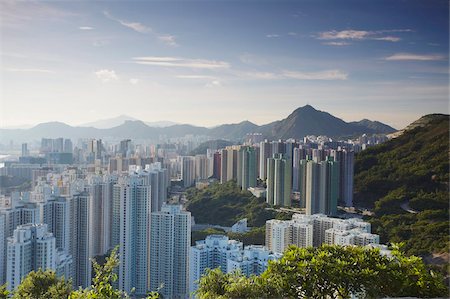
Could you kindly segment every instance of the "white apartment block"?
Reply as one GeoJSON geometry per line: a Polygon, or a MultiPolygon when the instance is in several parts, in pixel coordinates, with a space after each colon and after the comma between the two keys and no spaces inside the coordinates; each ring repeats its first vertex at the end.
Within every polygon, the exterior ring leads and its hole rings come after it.
{"type": "Polygon", "coordinates": [[[8,238],[7,251],[7,269],[6,273],[8,290],[14,290],[21,282],[24,277],[31,271],[41,269],[45,270],[49,269],[56,270],[56,261],[57,257],[56,250],[56,241],[52,234],[47,231],[47,224],[25,224],[17,227],[14,231],[13,236],[8,238]]]}
{"type": "Polygon", "coordinates": [[[222,272],[229,273],[239,271],[247,276],[253,275],[261,275],[267,268],[269,260],[279,259],[282,255],[273,253],[263,246],[257,245],[251,245],[244,248],[242,242],[234,240],[229,240],[228,236],[220,235],[208,235],[205,240],[197,241],[195,245],[190,248],[190,266],[189,273],[190,279],[189,290],[191,294],[197,290],[198,286],[198,282],[201,276],[205,274],[207,269],[211,269],[220,268],[222,272]]]}
{"type": "Polygon", "coordinates": [[[299,247],[307,247],[312,246],[317,247],[323,244],[349,245],[366,246],[370,244],[379,244],[379,236],[375,234],[370,234],[370,223],[365,222],[360,219],[355,218],[347,219],[341,219],[328,217],[322,214],[307,215],[299,214],[294,214],[291,220],[281,221],[283,220],[268,220],[266,223],[266,245],[268,249],[281,254],[290,245],[295,245],[299,247]]]}
{"type": "Polygon", "coordinates": [[[191,234],[191,213],[183,210],[181,205],[168,205],[164,204],[159,212],[151,213],[150,267],[150,291],[158,291],[166,298],[184,298],[188,296],[188,289],[189,275],[188,271],[189,263],[189,253],[191,234]]]}

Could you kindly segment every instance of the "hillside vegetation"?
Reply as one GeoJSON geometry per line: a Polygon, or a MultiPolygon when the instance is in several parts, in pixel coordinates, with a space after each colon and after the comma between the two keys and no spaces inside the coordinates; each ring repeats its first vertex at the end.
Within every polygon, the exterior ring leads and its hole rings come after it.
{"type": "Polygon", "coordinates": [[[380,234],[381,242],[405,242],[405,249],[407,253],[425,256],[433,253],[448,252],[449,244],[449,163],[449,115],[435,114],[426,116],[411,125],[399,136],[383,144],[367,149],[356,156],[355,167],[355,205],[365,207],[374,208],[375,215],[371,220],[374,233],[380,234]]]}
{"type": "Polygon", "coordinates": [[[270,206],[261,198],[254,197],[249,191],[242,191],[235,181],[230,181],[224,184],[215,183],[202,190],[198,190],[193,188],[189,189],[187,193],[187,197],[188,201],[187,208],[195,218],[196,223],[220,225],[223,226],[231,226],[240,219],[247,218],[249,227],[260,227],[264,225],[267,220],[277,218],[290,218],[291,215],[284,213],[278,213],[272,210],[265,210],[270,206]]]}

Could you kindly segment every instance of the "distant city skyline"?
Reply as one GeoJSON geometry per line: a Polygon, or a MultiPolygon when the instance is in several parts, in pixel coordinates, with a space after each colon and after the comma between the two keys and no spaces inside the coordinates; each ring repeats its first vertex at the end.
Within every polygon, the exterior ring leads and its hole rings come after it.
{"type": "Polygon", "coordinates": [[[449,25],[448,1],[387,1],[365,2],[354,1],[288,2],[220,2],[216,1],[188,2],[22,2],[9,0],[0,2],[0,128],[54,121],[77,125],[125,114],[144,121],[170,121],[208,127],[247,120],[259,125],[285,118],[295,109],[307,104],[347,121],[357,121],[365,118],[379,121],[400,129],[424,115],[431,113],[448,113],[448,78],[449,25]]]}

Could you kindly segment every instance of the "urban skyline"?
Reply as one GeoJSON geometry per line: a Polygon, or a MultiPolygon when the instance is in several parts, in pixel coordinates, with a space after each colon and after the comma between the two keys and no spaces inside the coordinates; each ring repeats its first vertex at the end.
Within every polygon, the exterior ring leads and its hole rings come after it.
{"type": "Polygon", "coordinates": [[[171,120],[177,122],[208,126],[239,121],[247,119],[259,125],[284,117],[292,110],[308,103],[348,121],[366,118],[379,120],[400,129],[424,114],[448,111],[448,3],[444,1],[380,1],[369,3],[323,1],[320,6],[311,2],[287,3],[217,2],[29,2],[1,1],[1,127],[29,124],[58,120],[73,125],[116,116],[124,113],[146,121],[171,120]]]}

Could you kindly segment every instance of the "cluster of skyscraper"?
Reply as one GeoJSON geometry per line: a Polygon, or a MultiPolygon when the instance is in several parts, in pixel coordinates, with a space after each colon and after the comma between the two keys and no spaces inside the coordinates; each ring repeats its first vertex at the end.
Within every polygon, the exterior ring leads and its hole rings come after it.
{"type": "MultiPolygon", "coordinates": [[[[352,206],[353,172],[353,150],[345,144],[306,138],[302,141],[264,141],[261,134],[252,134],[246,144],[209,149],[205,154],[190,156],[186,155],[201,141],[192,137],[161,144],[136,144],[128,139],[113,143],[98,139],[80,139],[74,146],[69,138],[42,139],[37,155],[32,155],[28,144],[23,144],[19,161],[6,161],[0,171],[0,175],[9,175],[31,181],[32,191],[10,194],[0,197],[0,284],[7,282],[9,289],[14,289],[28,272],[39,268],[56,270],[57,275],[72,279],[74,287],[87,287],[91,284],[92,271],[90,258],[105,255],[114,247],[119,247],[120,265],[117,270],[118,278],[115,287],[138,296],[157,290],[167,298],[184,298],[196,289],[196,282],[207,268],[221,267],[222,271],[240,270],[247,275],[263,273],[270,259],[276,259],[290,243],[303,247],[325,243],[334,244],[356,244],[377,243],[377,235],[370,235],[370,227],[355,220],[340,222],[315,213],[335,215],[338,202],[352,206]],[[183,191],[183,187],[207,185],[211,179],[224,183],[234,179],[243,190],[251,190],[256,195],[263,195],[270,205],[303,207],[309,216],[294,216],[292,221],[271,221],[267,222],[266,247],[261,246],[247,246],[223,236],[211,236],[190,248],[191,216],[181,205],[167,205],[168,189],[171,182],[175,190],[183,191]]],[[[245,232],[247,227],[245,218],[233,227],[234,231],[245,232]]]]}
{"type": "Polygon", "coordinates": [[[265,195],[267,203],[278,206],[297,206],[306,209],[306,214],[323,213],[329,215],[336,215],[338,202],[347,206],[352,206],[353,194],[353,151],[340,148],[335,149],[319,147],[317,144],[297,142],[293,140],[270,142],[266,140],[254,145],[239,145],[229,146],[216,152],[208,151],[207,155],[188,156],[182,157],[181,170],[182,178],[185,187],[191,186],[195,183],[212,177],[223,183],[234,179],[243,190],[251,188],[265,188],[265,195]]]}
{"type": "Polygon", "coordinates": [[[50,174],[40,179],[32,192],[14,193],[12,197],[2,197],[0,204],[0,284],[7,283],[9,289],[14,289],[28,272],[39,268],[56,270],[57,274],[72,279],[74,287],[86,287],[90,285],[92,273],[90,258],[107,254],[114,246],[119,246],[120,265],[118,269],[117,288],[129,292],[134,289],[134,295],[144,295],[150,290],[158,290],[168,298],[185,297],[188,293],[188,282],[187,278],[190,241],[191,215],[179,205],[166,205],[169,176],[158,162],[141,169],[121,174],[87,174],[74,169],[68,169],[58,174],[50,174]]]}

